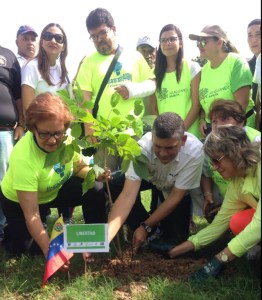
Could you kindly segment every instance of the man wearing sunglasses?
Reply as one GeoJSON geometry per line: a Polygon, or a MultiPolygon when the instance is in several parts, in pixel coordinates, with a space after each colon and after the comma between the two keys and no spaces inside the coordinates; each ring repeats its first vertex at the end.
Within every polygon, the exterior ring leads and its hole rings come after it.
{"type": "MultiPolygon", "coordinates": [[[[115,113],[110,113],[110,100],[115,91],[121,96],[121,100],[116,108],[120,113],[120,115],[125,117],[133,112],[135,100],[141,99],[155,92],[155,87],[154,74],[141,54],[136,51],[129,51],[124,48],[105,87],[99,102],[99,106],[97,114],[98,120],[101,116],[106,119],[115,117],[115,113]]],[[[86,25],[90,40],[95,44],[96,52],[85,58],[80,67],[76,80],[82,91],[85,100],[94,102],[96,98],[102,82],[109,67],[119,46],[117,40],[116,28],[113,17],[105,8],[98,8],[90,12],[86,20],[86,25]]],[[[107,156],[107,166],[113,171],[119,169],[119,157],[107,156]]],[[[104,166],[104,154],[98,152],[95,156],[95,161],[104,166]]],[[[89,124],[85,124],[85,135],[92,135],[93,132],[89,124]]],[[[142,122],[140,119],[141,125],[141,134],[142,132],[142,122]]],[[[144,115],[142,111],[141,117],[144,115]]]]}

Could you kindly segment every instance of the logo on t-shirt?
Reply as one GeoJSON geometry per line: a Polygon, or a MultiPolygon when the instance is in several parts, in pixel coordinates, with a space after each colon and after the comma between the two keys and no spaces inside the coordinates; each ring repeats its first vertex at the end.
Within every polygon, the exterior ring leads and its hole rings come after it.
{"type": "Polygon", "coordinates": [[[61,177],[65,176],[64,175],[65,166],[60,164],[61,163],[58,163],[54,165],[53,168],[56,173],[60,174],[61,177]]]}

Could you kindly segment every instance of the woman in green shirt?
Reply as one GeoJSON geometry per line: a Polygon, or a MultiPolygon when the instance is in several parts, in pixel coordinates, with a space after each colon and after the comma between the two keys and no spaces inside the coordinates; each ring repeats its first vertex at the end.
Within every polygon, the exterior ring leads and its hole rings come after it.
{"type": "MultiPolygon", "coordinates": [[[[66,104],[56,95],[46,92],[37,96],[28,106],[25,120],[28,131],[22,139],[17,143],[12,151],[9,161],[9,167],[1,183],[0,200],[8,225],[5,229],[4,246],[9,253],[17,255],[22,253],[33,254],[43,253],[47,257],[50,238],[44,227],[47,208],[60,208],[81,205],[83,210],[83,216],[86,223],[103,223],[107,222],[106,209],[106,199],[102,182],[95,182],[95,186],[84,194],[82,190],[82,183],[90,168],[81,153],[73,152],[71,157],[65,150],[66,155],[61,155],[60,149],[65,139],[69,135],[67,131],[73,118],[66,104]],[[57,153],[57,162],[46,166],[46,161],[48,153],[57,153]]],[[[96,179],[100,181],[111,177],[110,171],[106,171],[96,179]]]]}
{"type": "Polygon", "coordinates": [[[192,250],[198,250],[203,247],[208,245],[219,238],[231,225],[234,225],[234,230],[235,234],[236,222],[244,229],[233,238],[228,244],[226,248],[221,251],[209,262],[203,267],[194,273],[191,278],[201,280],[210,277],[216,277],[220,272],[226,263],[240,257],[253,247],[259,243],[261,239],[261,160],[260,143],[251,143],[245,131],[241,127],[233,125],[221,125],[217,129],[209,134],[204,145],[204,150],[207,156],[209,156],[215,170],[217,170],[223,178],[231,180],[228,187],[222,206],[212,223],[191,237],[185,242],[173,248],[169,252],[169,256],[173,258],[192,250]],[[254,214],[249,218],[250,222],[244,225],[241,217],[243,210],[253,209],[254,214]]]}

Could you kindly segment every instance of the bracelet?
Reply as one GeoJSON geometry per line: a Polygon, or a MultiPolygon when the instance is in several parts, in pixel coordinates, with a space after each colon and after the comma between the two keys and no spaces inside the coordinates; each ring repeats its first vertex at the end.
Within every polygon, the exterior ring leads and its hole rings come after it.
{"type": "Polygon", "coordinates": [[[206,192],[204,193],[203,194],[204,198],[208,196],[213,196],[213,193],[211,192],[206,192]]]}

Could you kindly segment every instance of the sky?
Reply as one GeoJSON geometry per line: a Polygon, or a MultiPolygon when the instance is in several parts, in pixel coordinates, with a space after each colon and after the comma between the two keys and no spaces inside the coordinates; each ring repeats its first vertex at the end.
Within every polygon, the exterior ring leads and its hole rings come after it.
{"type": "Polygon", "coordinates": [[[124,47],[136,49],[137,38],[147,35],[153,39],[158,40],[161,29],[167,24],[171,23],[179,27],[183,34],[185,58],[192,59],[199,55],[199,52],[195,41],[189,40],[188,35],[191,33],[199,33],[204,26],[217,24],[222,27],[227,33],[230,40],[237,48],[244,57],[248,58],[252,56],[247,43],[247,26],[250,21],[257,18],[261,18],[261,0],[255,0],[242,1],[236,0],[222,0],[218,1],[208,0],[162,0],[158,1],[150,0],[127,1],[123,0],[98,0],[94,1],[86,0],[46,0],[42,1],[34,0],[25,0],[21,1],[13,0],[6,0],[1,5],[0,30],[0,45],[10,49],[15,53],[17,52],[15,41],[18,28],[22,25],[28,25],[33,27],[39,35],[44,27],[49,23],[53,22],[58,23],[63,27],[67,35],[68,41],[68,51],[67,66],[70,78],[74,77],[76,71],[79,63],[84,56],[96,50],[90,40],[89,42],[89,35],[86,28],[85,21],[90,11],[98,7],[106,8],[112,15],[115,21],[118,39],[119,43],[124,47]]]}

